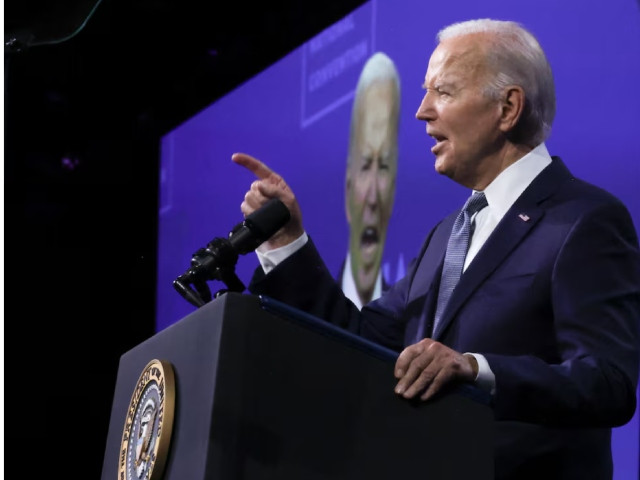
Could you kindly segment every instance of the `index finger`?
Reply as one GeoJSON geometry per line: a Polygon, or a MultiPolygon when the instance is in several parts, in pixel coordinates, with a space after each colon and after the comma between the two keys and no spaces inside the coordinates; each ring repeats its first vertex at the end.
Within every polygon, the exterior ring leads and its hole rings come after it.
{"type": "Polygon", "coordinates": [[[236,153],[232,155],[232,161],[246,168],[256,175],[260,179],[265,179],[271,176],[274,172],[265,164],[256,158],[244,153],[236,153]]]}

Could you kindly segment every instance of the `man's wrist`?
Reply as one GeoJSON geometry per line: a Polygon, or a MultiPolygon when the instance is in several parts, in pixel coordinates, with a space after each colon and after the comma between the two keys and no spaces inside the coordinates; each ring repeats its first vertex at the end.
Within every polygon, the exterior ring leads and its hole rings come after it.
{"type": "Polygon", "coordinates": [[[464,353],[463,356],[465,357],[469,364],[472,371],[472,381],[476,381],[478,374],[479,369],[478,362],[474,355],[470,353],[464,353]]]}
{"type": "MultiPolygon", "coordinates": [[[[495,376],[487,360],[482,354],[468,352],[463,354],[467,357],[472,357],[477,367],[474,383],[480,388],[490,393],[491,395],[495,395],[495,376]]],[[[472,359],[468,358],[471,365],[472,359]]]]}
{"type": "Polygon", "coordinates": [[[308,236],[305,231],[301,236],[292,242],[284,246],[270,250],[264,250],[261,246],[256,249],[256,254],[265,274],[267,274],[272,270],[280,263],[304,246],[308,240],[308,236]]]}

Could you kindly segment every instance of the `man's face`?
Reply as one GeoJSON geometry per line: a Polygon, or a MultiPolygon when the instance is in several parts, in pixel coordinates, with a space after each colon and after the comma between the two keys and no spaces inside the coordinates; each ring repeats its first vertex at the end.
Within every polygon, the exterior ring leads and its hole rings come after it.
{"type": "Polygon", "coordinates": [[[397,117],[392,113],[395,88],[391,82],[377,82],[370,85],[363,93],[356,111],[356,125],[350,150],[350,165],[347,171],[346,194],[346,209],[347,219],[350,225],[350,244],[351,266],[354,280],[360,296],[365,302],[370,299],[380,267],[387,228],[393,205],[397,167],[397,117]]]}
{"type": "Polygon", "coordinates": [[[501,109],[501,102],[489,98],[482,92],[488,77],[488,70],[485,59],[486,37],[481,34],[472,34],[445,40],[436,48],[430,59],[424,85],[427,91],[416,114],[417,118],[427,122],[426,132],[437,141],[431,150],[436,157],[435,170],[470,188],[484,188],[489,171],[493,170],[499,161],[502,136],[498,126],[501,109]]]}

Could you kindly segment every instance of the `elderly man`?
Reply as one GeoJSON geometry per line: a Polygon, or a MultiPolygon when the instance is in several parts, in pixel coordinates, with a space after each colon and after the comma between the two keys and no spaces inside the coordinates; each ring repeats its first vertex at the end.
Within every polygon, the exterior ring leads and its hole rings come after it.
{"type": "MultiPolygon", "coordinates": [[[[473,192],[463,209],[442,220],[430,233],[406,277],[360,312],[340,293],[304,231],[299,207],[285,181],[261,162],[245,154],[235,154],[232,160],[250,169],[257,177],[240,208],[246,216],[272,196],[282,199],[292,212],[292,221],[259,249],[259,255],[279,255],[280,263],[269,273],[258,268],[250,289],[285,301],[401,352],[395,366],[398,396],[428,400],[448,385],[464,382],[474,383],[491,393],[496,421],[495,468],[497,478],[612,478],[610,428],[626,423],[634,414],[639,358],[640,330],[640,257],[637,235],[627,210],[616,197],[573,176],[559,158],[550,156],[544,144],[556,110],[551,69],[535,37],[516,23],[483,19],[454,24],[439,32],[439,43],[430,59],[424,83],[425,94],[415,117],[425,122],[427,134],[434,139],[435,169],[473,192]]],[[[461,438],[461,460],[467,446],[461,438]]]]}
{"type": "Polygon", "coordinates": [[[346,296],[359,308],[380,296],[388,287],[382,275],[381,265],[388,225],[393,206],[396,182],[398,151],[397,146],[400,103],[400,85],[398,73],[392,60],[382,52],[377,52],[368,59],[364,66],[359,78],[352,110],[345,188],[346,217],[350,227],[349,236],[349,249],[338,279],[346,296]]]}

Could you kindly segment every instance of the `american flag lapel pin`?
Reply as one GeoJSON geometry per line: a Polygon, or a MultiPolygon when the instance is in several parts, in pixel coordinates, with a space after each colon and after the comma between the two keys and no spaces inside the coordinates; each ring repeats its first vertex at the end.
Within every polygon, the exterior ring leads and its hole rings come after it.
{"type": "Polygon", "coordinates": [[[518,215],[520,219],[526,222],[530,220],[530,217],[527,215],[523,213],[522,213],[518,215]]]}

